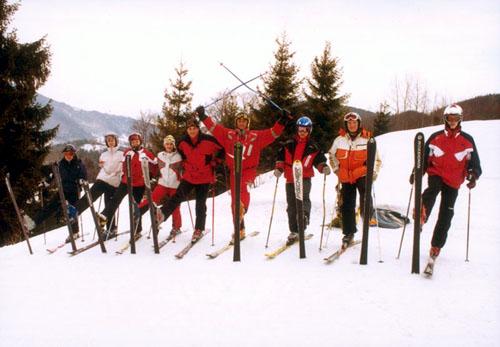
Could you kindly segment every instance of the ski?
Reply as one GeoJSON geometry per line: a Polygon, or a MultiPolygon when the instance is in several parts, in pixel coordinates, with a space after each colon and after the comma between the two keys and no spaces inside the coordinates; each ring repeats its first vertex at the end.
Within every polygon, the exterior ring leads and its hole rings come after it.
{"type": "Polygon", "coordinates": [[[178,259],[181,259],[189,252],[191,248],[201,240],[205,235],[209,233],[209,230],[204,230],[200,238],[194,242],[190,241],[189,242],[184,249],[183,249],[178,253],[174,256],[178,259]]]}
{"type": "MultiPolygon", "coordinates": [[[[126,251],[131,247],[131,244],[130,239],[127,243],[122,246],[119,250],[115,251],[116,256],[117,255],[120,255],[124,253],[126,251]]],[[[135,247],[135,242],[142,238],[142,234],[135,234],[134,237],[134,245],[135,247]]],[[[134,253],[131,254],[135,254],[135,251],[134,253]]]]}
{"type": "Polygon", "coordinates": [[[147,159],[143,159],[141,162],[141,166],[144,179],[146,196],[148,203],[150,213],[151,225],[153,237],[154,252],[159,255],[160,251],[158,241],[158,223],[156,217],[156,212],[157,208],[155,203],[153,202],[152,197],[151,185],[149,167],[149,163],[147,159]]]}
{"type": "Polygon", "coordinates": [[[420,273],[420,235],[422,227],[421,222],[421,209],[422,179],[424,162],[423,164],[424,150],[424,135],[420,132],[416,134],[414,141],[414,191],[414,200],[415,198],[414,207],[415,211],[414,228],[413,248],[412,257],[412,266],[411,273],[420,273]]]}
{"type": "Polygon", "coordinates": [[[298,230],[299,238],[299,256],[301,259],[306,257],[305,248],[304,232],[305,228],[304,221],[304,216],[303,193],[303,168],[301,160],[295,160],[293,163],[292,171],[293,169],[294,188],[296,206],[297,216],[296,214],[298,230]]]}
{"type": "Polygon", "coordinates": [[[324,260],[326,264],[330,264],[339,258],[348,248],[352,247],[361,243],[361,240],[355,240],[357,241],[353,241],[346,247],[345,248],[342,246],[336,251],[329,256],[326,257],[322,260],[324,260]]]}
{"type": "Polygon", "coordinates": [[[240,261],[241,257],[240,250],[240,239],[241,217],[240,213],[241,207],[241,183],[242,161],[243,146],[241,142],[237,141],[234,145],[234,183],[234,209],[233,213],[234,223],[234,244],[233,261],[240,261]]]}
{"type": "Polygon", "coordinates": [[[430,257],[426,266],[423,273],[426,278],[431,278],[433,274],[434,265],[436,260],[436,258],[430,257]]]}
{"type": "MultiPolygon", "coordinates": [[[[288,242],[285,242],[284,244],[273,251],[265,254],[265,255],[268,259],[272,259],[279,255],[292,246],[298,242],[291,243],[293,244],[288,244],[288,242]]],[[[311,234],[307,234],[306,236],[305,234],[304,240],[308,240],[312,238],[315,235],[311,234]]]]}
{"type": "MultiPolygon", "coordinates": [[[[160,241],[159,241],[158,245],[159,249],[160,249],[170,242],[170,241],[174,239],[174,237],[169,234],[164,240],[160,241]]],[[[176,235],[176,236],[183,232],[181,229],[176,235]]],[[[153,246],[154,248],[154,245],[153,246]]]]}
{"type": "Polygon", "coordinates": [[[96,229],[98,237],[98,241],[97,241],[100,245],[102,253],[106,253],[106,249],[104,245],[104,232],[100,223],[95,209],[93,203],[93,198],[90,191],[88,182],[85,180],[81,180],[81,186],[82,186],[86,196],[94,222],[96,229]]]}
{"type": "MultiPolygon", "coordinates": [[[[51,254],[55,253],[58,249],[63,248],[66,244],[70,243],[65,241],[53,248],[47,248],[46,251],[50,254],[51,254]]],[[[87,232],[86,234],[82,234],[85,236],[89,235],[87,232]]]]}
{"type": "MultiPolygon", "coordinates": [[[[70,242],[72,247],[72,250],[75,251],[77,250],[76,244],[73,238],[73,230],[72,221],[69,216],[68,209],[68,205],[66,200],[64,194],[59,168],[57,163],[52,164],[52,168],[58,189],[60,202],[62,211],[68,228],[70,242]]],[[[74,218],[77,219],[77,217],[74,218]]]]}
{"type": "Polygon", "coordinates": [[[374,165],[375,161],[376,151],[376,140],[372,137],[368,140],[367,147],[367,159],[366,163],[367,169],[367,173],[365,177],[364,209],[363,214],[363,222],[362,243],[360,259],[360,265],[367,265],[368,251],[369,229],[369,222],[371,217],[372,203],[371,196],[373,180],[374,165]]]}
{"type": "MultiPolygon", "coordinates": [[[[217,257],[228,250],[233,246],[233,242],[231,241],[223,247],[211,253],[206,254],[207,257],[209,257],[209,259],[213,259],[217,257]]],[[[257,235],[260,233],[258,231],[254,231],[246,236],[245,238],[258,236],[257,235]]]]}
{"type": "Polygon", "coordinates": [[[18,206],[15,197],[10,181],[10,175],[11,174],[7,173],[5,179],[5,181],[9,194],[10,197],[15,209],[17,217],[21,225],[23,235],[27,243],[30,254],[34,254],[33,253],[30,242],[29,241],[29,232],[23,219],[21,211],[18,206]]]}

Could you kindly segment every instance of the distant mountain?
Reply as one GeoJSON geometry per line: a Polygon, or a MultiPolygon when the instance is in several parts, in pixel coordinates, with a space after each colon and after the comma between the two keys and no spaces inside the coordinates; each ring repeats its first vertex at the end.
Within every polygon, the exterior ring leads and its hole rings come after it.
{"type": "MultiPolygon", "coordinates": [[[[59,130],[54,141],[56,143],[67,142],[84,139],[88,139],[101,138],[107,132],[114,132],[120,137],[127,137],[131,130],[135,119],[128,117],[108,114],[95,111],[89,111],[81,110],[61,102],[51,100],[51,104],[53,108],[52,115],[44,125],[44,129],[53,128],[59,124],[59,130]]],[[[37,102],[43,105],[48,103],[51,99],[39,94],[37,96],[37,102]]]]}

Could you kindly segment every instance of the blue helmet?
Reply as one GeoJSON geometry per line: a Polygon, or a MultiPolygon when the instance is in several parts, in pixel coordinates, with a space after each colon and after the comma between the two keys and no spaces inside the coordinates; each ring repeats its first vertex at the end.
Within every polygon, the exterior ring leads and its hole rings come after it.
{"type": "Polygon", "coordinates": [[[298,127],[304,127],[309,128],[309,133],[313,132],[312,131],[312,122],[310,118],[306,116],[302,116],[297,120],[296,125],[298,127]]]}

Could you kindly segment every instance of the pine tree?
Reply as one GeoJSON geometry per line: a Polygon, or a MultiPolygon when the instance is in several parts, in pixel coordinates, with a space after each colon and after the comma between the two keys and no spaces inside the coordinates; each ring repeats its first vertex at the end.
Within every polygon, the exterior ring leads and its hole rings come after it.
{"type": "MultiPolygon", "coordinates": [[[[263,93],[276,104],[282,108],[287,110],[294,114],[298,111],[299,98],[298,93],[301,83],[297,75],[299,71],[298,67],[293,63],[292,59],[296,52],[290,52],[290,43],[284,33],[281,37],[276,40],[278,47],[274,55],[275,62],[271,66],[269,74],[263,78],[264,82],[264,89],[263,93]]],[[[279,117],[281,111],[269,102],[263,100],[258,109],[253,109],[252,128],[262,129],[271,127],[279,117]]],[[[273,168],[276,159],[275,156],[279,144],[275,142],[261,153],[260,171],[263,172],[273,168]]],[[[293,129],[290,125],[289,129],[293,129]]]]}
{"type": "Polygon", "coordinates": [[[342,83],[342,72],[339,66],[338,58],[332,57],[331,50],[331,44],[327,42],[321,56],[315,57],[311,67],[311,78],[307,78],[307,84],[311,93],[305,92],[307,115],[313,122],[313,131],[312,136],[324,151],[328,151],[339,129],[342,125],[342,116],[346,111],[347,95],[340,95],[339,89],[342,83]]]}
{"type": "Polygon", "coordinates": [[[171,91],[165,90],[164,96],[166,100],[165,101],[162,110],[162,116],[159,116],[157,120],[157,132],[153,138],[153,142],[156,149],[163,149],[163,138],[167,135],[172,135],[178,140],[185,131],[186,120],[192,115],[191,105],[192,97],[190,90],[192,82],[190,81],[185,81],[188,71],[184,66],[183,62],[180,62],[179,67],[175,69],[176,77],[175,81],[170,80],[171,91]]]}
{"type": "Polygon", "coordinates": [[[374,136],[382,135],[383,134],[389,132],[390,123],[391,119],[391,115],[389,110],[389,106],[385,101],[384,103],[380,105],[380,109],[378,113],[377,111],[376,117],[374,120],[374,136]]]}
{"type": "Polygon", "coordinates": [[[55,136],[57,129],[42,130],[44,123],[51,115],[51,108],[49,104],[42,106],[35,101],[36,90],[44,84],[50,74],[50,55],[49,48],[44,38],[31,43],[19,43],[15,31],[8,32],[7,27],[11,21],[11,17],[18,9],[18,4],[7,4],[7,0],[0,0],[0,155],[2,159],[0,163],[0,219],[0,245],[15,242],[22,239],[21,229],[17,220],[13,206],[8,196],[4,182],[5,175],[10,172],[10,178],[19,204],[21,209],[30,209],[26,202],[33,199],[32,192],[36,191],[42,175],[42,164],[50,149],[48,143],[55,136]]]}

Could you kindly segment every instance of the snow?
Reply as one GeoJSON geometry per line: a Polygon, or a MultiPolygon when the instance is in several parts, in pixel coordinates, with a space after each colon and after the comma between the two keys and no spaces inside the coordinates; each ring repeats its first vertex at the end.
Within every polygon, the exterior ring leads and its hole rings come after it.
{"type": "MultiPolygon", "coordinates": [[[[341,234],[338,228],[329,232],[327,249],[318,251],[322,219],[322,176],[314,177],[311,195],[313,206],[309,231],[316,235],[306,243],[307,258],[300,260],[297,245],[273,260],[265,260],[264,253],[279,246],[288,234],[283,179],[279,183],[269,248],[265,249],[275,178],[269,173],[260,177],[256,188],[251,191],[251,205],[246,220],[248,231],[259,230],[258,236],[244,240],[241,245],[241,262],[232,262],[232,250],[211,261],[205,255],[224,245],[231,236],[230,196],[226,193],[216,198],[215,246],[211,246],[211,234],[207,235],[180,261],[173,256],[189,241],[191,233],[189,214],[186,203],[182,205],[183,229],[187,231],[163,248],[160,255],[153,254],[152,239],[144,238],[137,243],[137,254],[115,255],[115,251],[127,241],[127,235],[106,243],[108,253],[104,254],[96,247],[75,257],[68,257],[69,245],[50,255],[44,250],[58,245],[66,236],[68,229],[62,228],[46,235],[46,245],[42,235],[31,239],[35,254],[30,257],[25,243],[0,249],[0,340],[2,346],[340,346],[498,346],[500,342],[500,244],[497,224],[493,218],[500,212],[500,165],[498,161],[499,141],[493,141],[500,132],[500,120],[464,122],[463,129],[474,137],[482,160],[483,174],[472,193],[469,262],[465,262],[468,189],[463,186],[460,191],[448,240],[437,262],[432,280],[411,272],[413,224],[408,225],[400,259],[396,259],[402,229],[370,229],[368,265],[359,265],[359,246],[350,249],[336,262],[326,266],[321,259],[339,247],[341,234]]],[[[405,212],[410,192],[408,178],[412,165],[412,142],[417,129],[383,135],[377,139],[384,166],[375,184],[376,202],[380,205],[392,205],[405,212]]],[[[435,209],[421,235],[421,272],[424,266],[437,213],[435,209]]],[[[332,217],[336,179],[331,174],[326,183],[327,221],[332,217]]],[[[79,247],[92,239],[93,227],[90,212],[84,212],[85,243],[77,241],[79,247]]],[[[120,230],[128,230],[128,206],[125,198],[120,210],[120,230]]],[[[170,229],[170,220],[162,225],[161,240],[170,229]]],[[[207,228],[211,228],[211,198],[208,202],[207,228]]],[[[426,137],[442,127],[422,128],[426,137]]],[[[145,232],[149,229],[149,214],[142,219],[145,232]]]]}

